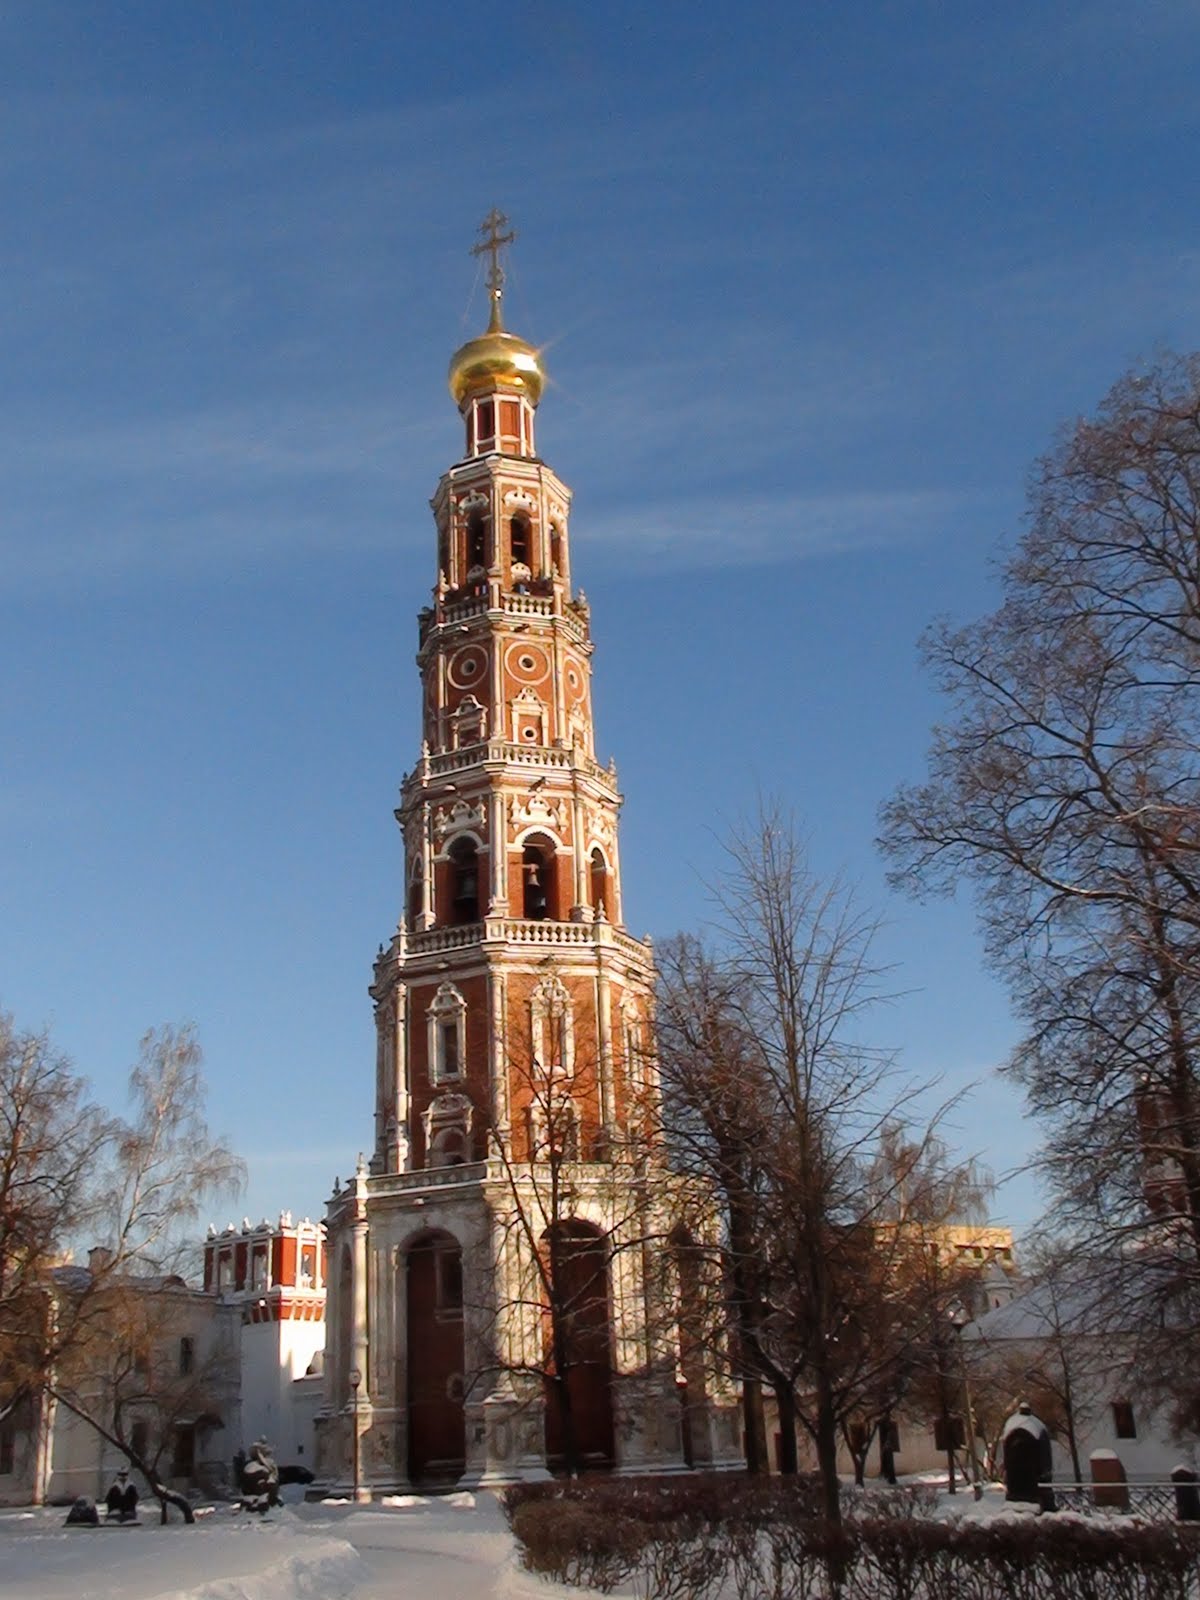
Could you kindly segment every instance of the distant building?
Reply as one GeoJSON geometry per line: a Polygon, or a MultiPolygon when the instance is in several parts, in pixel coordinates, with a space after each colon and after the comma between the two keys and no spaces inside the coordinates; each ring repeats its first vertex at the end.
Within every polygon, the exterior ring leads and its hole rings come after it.
{"type": "MultiPolygon", "coordinates": [[[[314,1417],[323,1389],[325,1266],[323,1229],[307,1219],[296,1224],[286,1211],[276,1221],[210,1231],[204,1247],[203,1286],[188,1285],[182,1278],[118,1275],[99,1293],[97,1325],[107,1332],[87,1345],[87,1358],[95,1368],[76,1382],[98,1413],[111,1404],[114,1383],[122,1383],[129,1443],[140,1456],[158,1454],[160,1476],[173,1490],[214,1492],[233,1486],[234,1459],[260,1437],[269,1440],[281,1464],[309,1466],[313,1459],[314,1417]],[[111,1331],[120,1328],[127,1349],[112,1341],[111,1331]],[[106,1328],[105,1299],[112,1311],[106,1328]]],[[[22,1404],[0,1422],[0,1505],[69,1501],[79,1495],[101,1497],[126,1458],[93,1427],[44,1394],[22,1404]]],[[[92,1251],[89,1265],[56,1268],[46,1297],[50,1315],[55,1298],[83,1292],[93,1283],[100,1252],[92,1251]]]]}
{"type": "MultiPolygon", "coordinates": [[[[84,1361],[69,1385],[96,1417],[110,1427],[115,1398],[119,1393],[126,1439],[143,1460],[157,1457],[159,1478],[173,1489],[216,1488],[227,1481],[238,1412],[236,1312],[178,1277],[123,1275],[113,1275],[96,1293],[93,1315],[97,1331],[74,1359],[84,1361]]],[[[100,1498],[128,1459],[96,1429],[48,1394],[24,1402],[0,1424],[0,1504],[67,1502],[81,1495],[100,1498]]],[[[92,1290],[95,1252],[92,1267],[68,1266],[55,1269],[47,1294],[48,1315],[55,1315],[55,1303],[92,1290]]]]}
{"type": "Polygon", "coordinates": [[[297,1224],[285,1210],[274,1224],[265,1219],[253,1227],[247,1218],[239,1229],[231,1225],[219,1234],[211,1227],[204,1248],[204,1291],[238,1314],[239,1413],[233,1449],[247,1450],[258,1437],[270,1441],[281,1463],[311,1465],[313,1450],[313,1416],[320,1398],[325,1338],[325,1252],[323,1227],[306,1218],[297,1224]]]}
{"type": "MultiPolygon", "coordinates": [[[[1130,1479],[1166,1479],[1175,1465],[1192,1462],[1196,1449],[1183,1446],[1172,1431],[1166,1405],[1151,1393],[1141,1377],[1135,1338],[1120,1316],[1126,1298],[1111,1266],[1091,1272],[1081,1268],[1076,1283],[1032,1284],[1008,1303],[988,1311],[963,1332],[970,1349],[972,1370],[984,1375],[993,1362],[1001,1373],[1046,1370],[1060,1396],[1064,1388],[1064,1362],[1069,1373],[1076,1443],[1085,1479],[1092,1451],[1114,1451],[1130,1479]]],[[[1049,1414],[1042,1419],[1052,1426],[1055,1476],[1061,1480],[1074,1478],[1074,1469],[1063,1433],[1062,1420],[1049,1414]]],[[[1136,1262],[1124,1264],[1124,1270],[1136,1271],[1136,1262]]],[[[1011,1402],[1031,1397],[1013,1393],[1011,1402]]]]}

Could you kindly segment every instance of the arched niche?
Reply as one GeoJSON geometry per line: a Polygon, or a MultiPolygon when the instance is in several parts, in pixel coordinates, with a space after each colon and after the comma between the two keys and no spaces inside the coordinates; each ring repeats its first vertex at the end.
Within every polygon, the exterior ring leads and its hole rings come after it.
{"type": "Polygon", "coordinates": [[[597,845],[591,849],[588,862],[590,904],[597,920],[613,921],[612,879],[607,860],[601,848],[597,845]]]}
{"type": "Polygon", "coordinates": [[[522,916],[527,920],[560,920],[557,853],[554,841],[542,832],[525,835],[522,845],[522,916]]]}
{"type": "Polygon", "coordinates": [[[446,853],[449,870],[447,876],[449,923],[453,925],[466,925],[478,921],[480,916],[480,877],[478,844],[473,836],[464,834],[455,839],[450,845],[446,853]]]}

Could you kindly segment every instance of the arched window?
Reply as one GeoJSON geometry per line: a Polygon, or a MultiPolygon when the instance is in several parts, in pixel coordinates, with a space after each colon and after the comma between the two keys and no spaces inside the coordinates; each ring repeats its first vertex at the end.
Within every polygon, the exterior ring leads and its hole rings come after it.
{"type": "Polygon", "coordinates": [[[450,922],[455,925],[469,924],[479,920],[479,880],[477,847],[473,839],[464,837],[455,841],[448,852],[451,867],[450,884],[450,922]]]}
{"type": "Polygon", "coordinates": [[[594,911],[598,917],[602,914],[605,920],[611,920],[611,910],[607,867],[602,851],[597,847],[592,850],[589,863],[591,902],[594,911]]]}
{"type": "Polygon", "coordinates": [[[495,428],[495,413],[494,402],[490,400],[481,400],[477,406],[477,449],[481,451],[487,446],[494,442],[495,428]]]}
{"type": "Polygon", "coordinates": [[[552,1083],[557,1083],[572,1075],[574,1067],[573,1009],[569,992],[557,975],[542,980],[534,990],[530,1000],[530,1039],[534,1066],[539,1077],[552,1083]]]}
{"type": "Polygon", "coordinates": [[[467,1164],[468,1159],[468,1135],[462,1127],[446,1127],[436,1133],[432,1139],[428,1162],[428,1167],[447,1167],[467,1164]]]}
{"type": "Polygon", "coordinates": [[[552,568],[560,575],[562,574],[562,540],[559,528],[552,524],[550,530],[550,559],[552,568]]]}
{"type": "Polygon", "coordinates": [[[531,546],[530,527],[528,518],[521,513],[512,517],[510,524],[510,545],[511,559],[514,564],[519,563],[529,566],[531,546]]]}
{"type": "Polygon", "coordinates": [[[466,1039],[466,1006],[463,997],[452,983],[442,982],[427,1012],[430,1077],[433,1084],[461,1078],[464,1072],[466,1039]]]}
{"type": "Polygon", "coordinates": [[[554,917],[556,904],[555,883],[556,874],[554,846],[547,840],[535,838],[526,842],[523,851],[523,917],[530,920],[544,920],[554,917]]]}
{"type": "Polygon", "coordinates": [[[473,511],[469,518],[467,528],[467,569],[487,567],[487,530],[486,519],[481,511],[473,511]]]}

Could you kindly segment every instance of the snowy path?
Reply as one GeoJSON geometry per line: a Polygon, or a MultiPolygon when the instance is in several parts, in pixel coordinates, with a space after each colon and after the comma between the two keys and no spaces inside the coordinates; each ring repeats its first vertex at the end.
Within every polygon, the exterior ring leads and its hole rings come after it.
{"type": "Polygon", "coordinates": [[[276,1512],[264,1523],[220,1509],[190,1528],[149,1523],[137,1529],[64,1529],[64,1511],[0,1512],[0,1600],[441,1600],[551,1600],[568,1592],[524,1574],[514,1562],[512,1541],[493,1497],[481,1494],[475,1507],[435,1500],[400,1506],[299,1506],[276,1512]]]}

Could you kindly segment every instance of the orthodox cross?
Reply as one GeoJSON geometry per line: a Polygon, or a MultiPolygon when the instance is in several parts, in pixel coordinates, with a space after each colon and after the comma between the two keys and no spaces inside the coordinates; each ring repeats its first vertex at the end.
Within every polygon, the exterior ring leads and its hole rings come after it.
{"type": "Polygon", "coordinates": [[[504,271],[500,261],[501,249],[515,242],[515,230],[510,228],[507,216],[494,207],[479,227],[480,239],[472,248],[471,254],[475,256],[491,255],[486,281],[493,304],[493,315],[497,315],[504,284],[504,271]]]}

